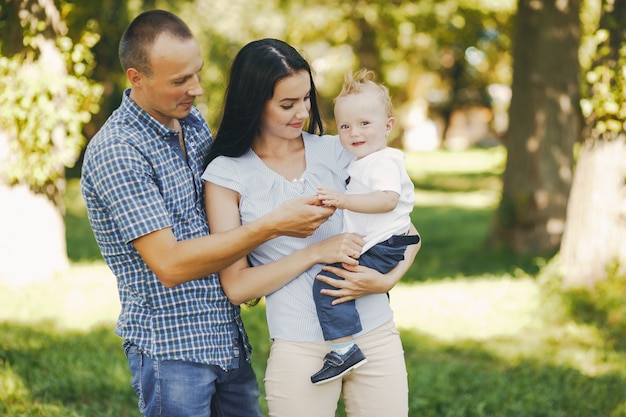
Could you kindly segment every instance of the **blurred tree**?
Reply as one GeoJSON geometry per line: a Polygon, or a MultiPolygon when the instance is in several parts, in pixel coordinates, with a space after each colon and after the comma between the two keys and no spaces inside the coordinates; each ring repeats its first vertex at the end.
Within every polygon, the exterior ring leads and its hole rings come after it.
{"type": "Polygon", "coordinates": [[[492,242],[502,243],[517,253],[534,254],[553,254],[558,250],[564,228],[567,203],[572,179],[574,145],[580,138],[581,119],[579,102],[580,96],[578,55],[581,36],[580,11],[580,0],[563,1],[551,0],[519,0],[513,54],[513,70],[512,97],[509,113],[510,124],[505,139],[508,155],[503,181],[502,197],[491,234],[492,242]]]}
{"type": "MultiPolygon", "coordinates": [[[[361,66],[371,67],[390,88],[401,121],[404,106],[419,100],[433,104],[437,109],[454,106],[458,101],[481,96],[474,93],[490,83],[508,84],[509,23],[514,7],[513,0],[419,0],[380,0],[347,2],[339,0],[286,1],[282,0],[197,0],[182,2],[171,0],[104,0],[97,2],[62,0],[6,0],[0,7],[0,38],[2,53],[23,69],[26,55],[34,63],[41,62],[37,43],[24,44],[23,39],[30,39],[23,16],[39,16],[31,31],[45,33],[46,43],[63,42],[63,59],[77,60],[63,72],[53,74],[51,66],[39,79],[51,78],[55,81],[36,84],[42,87],[60,85],[61,80],[75,80],[86,83],[84,89],[71,90],[71,100],[62,104],[76,104],[88,96],[94,81],[102,85],[100,102],[93,95],[90,104],[70,112],[81,123],[70,126],[90,138],[118,105],[121,93],[127,84],[117,59],[117,43],[131,17],[144,10],[160,7],[177,13],[189,24],[202,46],[205,62],[203,73],[204,96],[196,103],[213,128],[217,128],[230,63],[241,46],[254,39],[273,37],[284,39],[302,51],[314,67],[316,82],[322,95],[328,130],[332,132],[332,99],[338,91],[345,72],[361,66]],[[472,50],[479,60],[469,60],[467,50],[472,50]],[[90,120],[89,113],[99,106],[100,110],[90,120]]],[[[20,154],[29,161],[28,167],[20,170],[24,176],[42,175],[39,167],[60,153],[23,147],[20,154]]],[[[64,183],[63,168],[74,163],[77,156],[76,150],[67,148],[62,162],[55,161],[59,190],[49,186],[53,181],[46,180],[45,188],[57,200],[64,183]]],[[[23,92],[14,79],[6,77],[13,99],[25,103],[24,97],[47,97],[43,90],[38,94],[27,93],[34,87],[26,85],[23,92]]],[[[36,106],[32,106],[31,120],[41,120],[36,106]]],[[[84,143],[81,136],[72,134],[67,137],[76,138],[79,150],[84,143]]],[[[46,111],[46,117],[68,113],[46,111]]],[[[24,134],[29,140],[15,143],[26,144],[36,136],[24,134]]],[[[43,132],[42,123],[30,123],[43,132]]],[[[401,125],[395,132],[398,137],[403,133],[401,125]]],[[[78,168],[70,171],[71,176],[80,173],[78,168]]],[[[7,121],[13,112],[4,114],[7,121]]],[[[19,177],[22,184],[27,177],[19,177]]]]}
{"type": "Polygon", "coordinates": [[[0,153],[0,183],[3,199],[1,219],[6,222],[0,235],[3,257],[0,267],[0,278],[16,273],[21,280],[37,274],[47,275],[67,264],[62,216],[63,208],[61,195],[65,188],[64,167],[73,165],[84,143],[82,127],[97,110],[102,88],[87,78],[95,65],[90,49],[100,38],[86,27],[72,39],[68,34],[66,17],[71,8],[70,3],[51,0],[8,0],[0,5],[1,25],[0,30],[0,153]],[[43,202],[36,196],[44,196],[43,202]],[[25,256],[32,258],[29,262],[25,256]]]}
{"type": "Polygon", "coordinates": [[[509,64],[508,53],[510,42],[510,23],[515,4],[511,1],[498,2],[463,0],[448,0],[442,1],[422,0],[418,2],[401,0],[390,1],[355,1],[350,8],[344,7],[345,15],[343,25],[348,27],[350,36],[340,41],[352,48],[354,58],[349,69],[364,66],[374,70],[391,90],[395,103],[401,114],[399,128],[395,132],[397,139],[403,135],[402,122],[409,123],[409,110],[417,102],[426,102],[432,116],[443,119],[443,131],[440,135],[444,137],[453,111],[468,105],[491,106],[487,86],[494,83],[510,84],[510,71],[500,71],[503,62],[509,64]]]}
{"type": "MultiPolygon", "coordinates": [[[[213,128],[217,127],[229,67],[234,55],[246,42],[264,37],[277,37],[289,42],[302,51],[313,65],[327,121],[332,123],[332,99],[339,89],[345,72],[363,66],[371,67],[390,88],[401,121],[408,117],[404,109],[418,101],[431,104],[431,109],[446,120],[455,107],[474,102],[490,103],[486,88],[490,84],[510,84],[510,23],[515,7],[514,0],[383,0],[347,2],[340,0],[285,1],[281,0],[197,0],[182,2],[171,0],[105,0],[94,2],[64,0],[68,11],[65,15],[70,37],[87,29],[100,35],[100,41],[92,47],[92,52],[97,63],[90,77],[104,86],[101,109],[83,129],[87,137],[91,137],[118,104],[121,91],[128,85],[117,60],[117,45],[122,32],[131,18],[145,9],[162,8],[179,14],[190,26],[201,44],[205,60],[203,75],[204,97],[196,101],[198,106],[213,128]]],[[[402,135],[402,125],[393,130],[396,136],[402,135]]],[[[330,130],[334,129],[331,123],[327,123],[330,130]]]]}
{"type": "Polygon", "coordinates": [[[119,105],[123,89],[126,87],[126,79],[118,58],[118,46],[121,35],[129,23],[129,8],[127,0],[101,0],[97,2],[85,1],[75,4],[66,15],[66,22],[68,29],[68,36],[74,39],[80,38],[80,34],[86,29],[99,35],[99,41],[90,49],[94,60],[97,64],[91,71],[90,78],[103,86],[102,96],[100,102],[101,111],[96,114],[84,127],[85,137],[90,138],[105,121],[111,111],[119,105]]]}
{"type": "Polygon", "coordinates": [[[423,0],[419,1],[395,0],[361,1],[351,3],[324,1],[325,7],[335,7],[337,11],[328,10],[339,22],[332,21],[321,33],[310,33],[308,40],[313,41],[328,40],[331,48],[343,51],[343,60],[336,59],[321,66],[337,80],[325,90],[330,97],[335,96],[344,72],[362,66],[373,69],[390,90],[399,113],[400,127],[394,130],[397,139],[403,135],[403,123],[409,123],[409,110],[418,102],[426,102],[433,116],[443,118],[445,129],[454,110],[469,104],[490,105],[486,87],[492,83],[510,84],[510,71],[501,69],[508,67],[511,21],[515,4],[511,1],[492,2],[485,0],[423,0]]]}
{"type": "Polygon", "coordinates": [[[565,286],[592,286],[596,281],[609,278],[615,274],[626,274],[626,64],[626,2],[622,0],[602,0],[601,19],[595,35],[596,48],[592,64],[586,75],[586,95],[583,101],[583,111],[585,118],[584,140],[580,150],[571,193],[567,209],[567,221],[559,257],[563,268],[565,286]]]}
{"type": "MultiPolygon", "coordinates": [[[[347,2],[340,0],[230,0],[226,1],[200,0],[181,2],[170,0],[152,0],[151,5],[176,12],[189,24],[201,44],[205,60],[203,75],[204,97],[196,102],[213,128],[217,127],[228,69],[235,54],[246,42],[265,37],[275,37],[286,41],[302,51],[314,68],[316,83],[320,91],[327,122],[332,122],[332,98],[338,93],[345,72],[363,66],[371,68],[390,89],[397,109],[402,113],[404,106],[418,99],[432,102],[437,111],[445,106],[455,106],[457,100],[484,100],[485,85],[493,83],[510,84],[509,54],[511,18],[515,6],[513,0],[391,0],[378,0],[347,2]],[[481,58],[479,62],[469,63],[465,51],[472,46],[481,58]],[[448,71],[457,60],[462,71],[448,71]],[[451,93],[453,86],[459,94],[451,93]]],[[[401,127],[394,130],[396,135],[401,135],[401,127]]],[[[331,123],[327,123],[328,130],[335,130],[331,123]]]]}

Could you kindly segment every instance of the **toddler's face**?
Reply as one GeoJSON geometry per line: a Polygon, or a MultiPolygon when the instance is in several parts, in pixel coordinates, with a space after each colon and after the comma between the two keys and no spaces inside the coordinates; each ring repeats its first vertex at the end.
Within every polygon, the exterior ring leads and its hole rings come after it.
{"type": "Polygon", "coordinates": [[[339,97],[336,101],[334,111],[339,137],[343,147],[359,159],[386,147],[387,139],[395,121],[393,117],[389,117],[386,112],[385,107],[376,93],[366,91],[339,97]]]}

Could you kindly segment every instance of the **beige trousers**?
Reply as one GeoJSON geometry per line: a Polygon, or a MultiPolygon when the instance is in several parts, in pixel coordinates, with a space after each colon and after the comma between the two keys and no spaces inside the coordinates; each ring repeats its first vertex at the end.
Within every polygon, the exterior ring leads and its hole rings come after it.
{"type": "Polygon", "coordinates": [[[310,376],[321,368],[324,355],[330,351],[330,343],[298,342],[275,340],[272,344],[264,380],[270,417],[334,417],[339,396],[343,396],[346,412],[349,417],[408,417],[408,388],[406,367],[399,333],[392,321],[354,340],[360,348],[369,361],[365,364],[347,374],[342,378],[322,385],[311,384],[310,376]]]}

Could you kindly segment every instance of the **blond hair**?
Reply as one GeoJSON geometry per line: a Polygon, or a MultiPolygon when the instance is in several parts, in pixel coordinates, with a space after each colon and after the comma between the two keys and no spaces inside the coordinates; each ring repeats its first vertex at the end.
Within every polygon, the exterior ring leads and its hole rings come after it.
{"type": "Polygon", "coordinates": [[[378,94],[382,104],[384,105],[387,116],[391,117],[393,114],[393,107],[389,91],[387,87],[375,81],[376,76],[373,71],[363,68],[354,73],[348,72],[344,78],[344,83],[341,91],[335,99],[335,103],[340,98],[353,94],[357,94],[371,91],[372,92],[378,94]]]}

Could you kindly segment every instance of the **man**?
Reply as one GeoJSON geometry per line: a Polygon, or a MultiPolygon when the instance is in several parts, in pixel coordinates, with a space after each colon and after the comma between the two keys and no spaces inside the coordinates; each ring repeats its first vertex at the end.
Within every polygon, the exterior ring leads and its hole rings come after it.
{"type": "Polygon", "coordinates": [[[209,127],[193,104],[195,98],[203,94],[199,79],[203,64],[199,45],[186,24],[176,16],[166,11],[152,10],[141,14],[133,20],[122,36],[119,49],[120,60],[131,86],[124,94],[121,105],[89,143],[84,160],[81,184],[90,222],[104,259],[117,278],[121,307],[116,333],[122,337],[141,411],[144,416],[192,417],[203,416],[261,416],[258,401],[259,390],[249,360],[250,349],[238,308],[227,300],[214,273],[244,256],[261,243],[281,235],[307,237],[333,213],[333,209],[320,206],[315,196],[290,201],[257,221],[223,233],[208,235],[201,176],[212,140],[209,127]]]}

